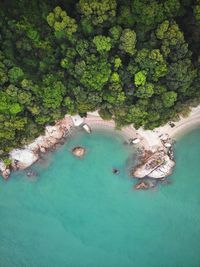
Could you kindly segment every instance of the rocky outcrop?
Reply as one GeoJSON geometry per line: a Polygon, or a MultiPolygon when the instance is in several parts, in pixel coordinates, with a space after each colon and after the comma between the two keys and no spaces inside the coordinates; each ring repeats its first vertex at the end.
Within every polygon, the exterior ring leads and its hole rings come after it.
{"type": "Polygon", "coordinates": [[[2,176],[5,180],[9,178],[10,174],[11,173],[9,168],[5,169],[2,173],[2,176]]]}
{"type": "Polygon", "coordinates": [[[4,179],[8,179],[10,174],[10,169],[5,165],[3,161],[0,161],[0,171],[2,175],[2,176],[4,179]]]}
{"type": "MultiPolygon", "coordinates": [[[[14,170],[21,169],[25,169],[29,167],[39,159],[41,151],[43,153],[50,149],[60,142],[66,135],[66,133],[70,131],[73,126],[73,122],[69,116],[66,116],[63,120],[57,121],[55,125],[53,126],[46,126],[45,131],[45,135],[42,135],[37,138],[30,144],[21,149],[15,149],[9,153],[9,156],[11,160],[11,166],[14,170]]],[[[5,166],[3,162],[4,161],[0,161],[0,171],[3,177],[6,179],[8,178],[10,173],[10,169],[5,166]]]]}
{"type": "Polygon", "coordinates": [[[80,157],[84,156],[86,150],[84,150],[86,149],[80,146],[78,146],[72,149],[73,156],[74,155],[78,157],[80,157]]]}
{"type": "Polygon", "coordinates": [[[144,177],[149,175],[150,173],[156,169],[162,164],[164,163],[164,158],[165,154],[164,151],[159,151],[154,153],[149,157],[146,159],[144,163],[137,166],[134,171],[133,174],[136,178],[144,178],[144,177]]]}
{"type": "Polygon", "coordinates": [[[139,182],[138,183],[134,185],[134,188],[137,190],[145,190],[149,189],[149,187],[147,183],[143,181],[139,182]]]}
{"type": "Polygon", "coordinates": [[[163,164],[162,164],[155,169],[155,170],[151,172],[151,173],[147,176],[155,179],[165,178],[163,177],[169,176],[172,172],[174,165],[175,167],[175,162],[170,159],[168,155],[165,155],[163,164]]]}
{"type": "Polygon", "coordinates": [[[10,152],[10,157],[12,161],[12,163],[11,164],[14,169],[25,169],[34,163],[39,159],[39,155],[28,149],[16,149],[10,152]]]}
{"type": "Polygon", "coordinates": [[[6,168],[6,166],[3,161],[0,161],[0,171],[3,172],[6,168]]]}
{"type": "Polygon", "coordinates": [[[45,130],[45,135],[39,137],[35,139],[35,141],[27,146],[25,147],[28,149],[35,152],[35,153],[40,152],[44,153],[45,152],[50,148],[51,148],[56,144],[65,136],[67,129],[61,125],[59,124],[58,124],[54,126],[47,126],[45,130]]]}
{"type": "Polygon", "coordinates": [[[160,179],[170,175],[172,172],[174,165],[175,167],[175,162],[172,160],[170,158],[166,153],[166,152],[162,150],[163,151],[158,151],[154,153],[143,161],[143,163],[136,166],[133,172],[133,176],[137,178],[141,178],[148,177],[155,179],[160,179]]]}

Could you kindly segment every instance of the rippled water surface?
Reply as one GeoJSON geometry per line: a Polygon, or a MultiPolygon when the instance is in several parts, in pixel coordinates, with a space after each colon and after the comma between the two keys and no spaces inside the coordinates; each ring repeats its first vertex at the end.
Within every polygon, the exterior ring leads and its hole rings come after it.
{"type": "Polygon", "coordinates": [[[97,132],[90,135],[79,133],[67,143],[47,158],[43,163],[38,163],[34,167],[39,173],[38,179],[26,177],[24,172],[13,174],[9,181],[0,180],[0,267],[32,267],[65,267],[134,267],[200,267],[200,261],[200,128],[186,135],[176,144],[176,170],[170,178],[171,185],[160,185],[156,191],[136,191],[132,189],[133,181],[127,174],[127,167],[133,155],[133,150],[123,144],[123,138],[111,132],[97,132]],[[83,145],[88,149],[84,159],[78,159],[71,155],[70,150],[75,145],[83,145]],[[121,172],[119,176],[111,174],[113,166],[119,168],[121,172]]]}

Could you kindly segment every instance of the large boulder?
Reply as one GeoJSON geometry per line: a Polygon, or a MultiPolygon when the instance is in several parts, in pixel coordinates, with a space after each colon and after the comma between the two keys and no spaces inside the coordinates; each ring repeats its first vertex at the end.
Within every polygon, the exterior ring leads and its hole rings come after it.
{"type": "Polygon", "coordinates": [[[38,160],[39,158],[38,154],[37,154],[32,151],[28,149],[14,149],[14,150],[10,152],[10,157],[12,161],[12,166],[15,168],[21,169],[25,169],[30,166],[38,160]]]}
{"type": "Polygon", "coordinates": [[[151,178],[158,179],[163,178],[170,175],[172,172],[175,162],[171,160],[167,154],[166,155],[164,151],[158,151],[148,158],[147,158],[143,164],[141,164],[134,169],[133,176],[135,176],[137,178],[143,178],[147,176],[151,178]]]}
{"type": "Polygon", "coordinates": [[[157,168],[164,162],[164,158],[165,154],[163,151],[158,151],[154,153],[151,156],[146,159],[144,163],[137,166],[136,167],[134,170],[133,175],[134,176],[137,178],[144,178],[145,176],[149,176],[149,174],[157,168]]]}
{"type": "Polygon", "coordinates": [[[73,156],[74,155],[78,157],[80,157],[84,156],[86,150],[84,150],[86,149],[80,146],[78,146],[72,149],[73,156]]]}
{"type": "Polygon", "coordinates": [[[153,179],[158,179],[163,178],[170,175],[172,172],[174,165],[175,167],[175,162],[170,159],[169,156],[166,155],[164,158],[164,163],[162,164],[148,175],[148,177],[155,178],[153,179]]]}
{"type": "Polygon", "coordinates": [[[147,183],[143,181],[140,181],[140,182],[134,185],[134,188],[137,190],[145,190],[149,189],[149,187],[147,183]]]}
{"type": "Polygon", "coordinates": [[[55,126],[47,126],[45,130],[45,135],[47,138],[51,137],[56,139],[60,139],[64,136],[64,132],[61,126],[57,125],[55,126]]]}
{"type": "Polygon", "coordinates": [[[7,167],[2,160],[1,162],[0,160],[0,173],[4,179],[8,179],[10,175],[10,169],[8,168],[7,167]]]}
{"type": "Polygon", "coordinates": [[[0,171],[2,172],[6,170],[6,166],[3,161],[0,161],[0,171]]]}

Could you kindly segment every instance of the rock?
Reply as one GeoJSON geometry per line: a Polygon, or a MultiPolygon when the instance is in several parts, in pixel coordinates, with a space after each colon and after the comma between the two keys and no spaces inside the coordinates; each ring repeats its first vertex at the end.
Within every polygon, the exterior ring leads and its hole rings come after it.
{"type": "MultiPolygon", "coordinates": [[[[66,131],[70,131],[71,127],[72,127],[73,123],[70,117],[67,117],[62,120],[58,121],[55,126],[47,126],[45,129],[45,135],[41,135],[37,138],[30,144],[23,147],[25,148],[21,149],[14,149],[14,150],[10,152],[10,157],[12,161],[12,168],[15,170],[21,169],[25,169],[30,166],[38,160],[40,152],[45,152],[49,149],[53,148],[61,139],[62,141],[64,136],[66,132],[66,131]]],[[[5,171],[6,167],[4,166],[2,161],[0,159],[0,172],[1,172],[5,171]]],[[[6,177],[8,172],[4,172],[4,177],[6,177]]]]}
{"type": "Polygon", "coordinates": [[[10,175],[10,169],[7,167],[6,166],[3,161],[0,161],[0,170],[1,174],[4,179],[8,179],[10,175]]]}
{"type": "Polygon", "coordinates": [[[129,142],[128,141],[124,141],[123,144],[124,145],[129,145],[129,142]]]}
{"type": "Polygon", "coordinates": [[[48,139],[48,137],[52,137],[56,139],[61,139],[63,137],[64,133],[64,132],[61,126],[57,125],[55,126],[46,126],[45,133],[45,135],[48,139]]]}
{"type": "Polygon", "coordinates": [[[149,187],[147,183],[143,181],[140,182],[134,185],[134,188],[137,190],[145,190],[149,189],[149,187]]]}
{"type": "Polygon", "coordinates": [[[40,148],[40,152],[45,153],[46,151],[46,149],[45,148],[41,146],[40,148]]]}
{"type": "Polygon", "coordinates": [[[165,178],[163,177],[169,176],[172,172],[173,167],[175,166],[175,162],[170,159],[169,156],[165,155],[163,164],[162,164],[157,168],[151,172],[148,176],[149,177],[156,179],[165,178]]]}
{"type": "Polygon", "coordinates": [[[171,181],[166,179],[161,179],[160,182],[161,183],[165,185],[167,185],[171,184],[171,181]]]}
{"type": "Polygon", "coordinates": [[[116,175],[120,174],[120,171],[117,169],[115,168],[114,167],[112,171],[114,175],[115,173],[116,175]]]}
{"type": "Polygon", "coordinates": [[[159,179],[170,175],[175,164],[176,163],[172,160],[170,158],[166,153],[165,151],[158,151],[154,153],[148,158],[144,162],[144,163],[137,166],[136,167],[133,172],[133,176],[134,176],[137,178],[143,178],[147,176],[154,179],[159,179]]]}
{"type": "Polygon", "coordinates": [[[130,144],[137,144],[141,142],[141,139],[137,138],[132,138],[129,140],[130,144]]]}
{"type": "Polygon", "coordinates": [[[48,146],[48,148],[51,148],[52,147],[59,142],[59,140],[53,137],[49,137],[47,140],[48,146]]]}
{"type": "Polygon", "coordinates": [[[172,147],[170,147],[168,151],[168,155],[171,160],[174,160],[174,152],[172,147]]]}
{"type": "Polygon", "coordinates": [[[143,181],[148,185],[148,188],[155,188],[157,185],[159,181],[157,180],[159,179],[155,179],[147,177],[147,179],[146,177],[143,181]]]}
{"type": "Polygon", "coordinates": [[[17,162],[17,167],[20,169],[25,169],[30,166],[37,161],[39,157],[38,154],[37,154],[32,151],[28,149],[14,149],[14,150],[10,152],[10,157],[12,161],[12,166],[16,166],[16,160],[17,162]]]}
{"type": "Polygon", "coordinates": [[[73,156],[74,155],[78,157],[82,157],[85,153],[86,150],[84,150],[86,149],[80,146],[78,146],[72,149],[73,156]]]}
{"type": "Polygon", "coordinates": [[[73,115],[75,116],[71,116],[74,126],[77,126],[75,127],[82,125],[80,124],[84,123],[84,119],[78,115],[73,115]]]}
{"type": "Polygon", "coordinates": [[[165,154],[164,151],[159,151],[154,153],[148,158],[147,159],[144,163],[144,164],[137,166],[136,167],[133,173],[133,177],[134,176],[137,178],[144,178],[145,176],[149,176],[150,173],[164,162],[164,160],[163,158],[165,154]]]}
{"type": "Polygon", "coordinates": [[[26,175],[29,177],[36,177],[37,176],[37,172],[30,169],[26,172],[26,175]]]}
{"type": "Polygon", "coordinates": [[[139,148],[139,160],[144,163],[148,160],[146,159],[149,159],[153,154],[154,153],[150,150],[147,150],[139,148]]]}
{"type": "Polygon", "coordinates": [[[6,170],[6,166],[3,161],[0,161],[0,171],[2,172],[6,170]]]}
{"type": "Polygon", "coordinates": [[[5,169],[2,173],[2,177],[6,180],[9,178],[10,174],[10,169],[5,169]]]}
{"type": "Polygon", "coordinates": [[[173,145],[171,143],[167,142],[165,142],[164,145],[166,148],[169,148],[173,145]]]}

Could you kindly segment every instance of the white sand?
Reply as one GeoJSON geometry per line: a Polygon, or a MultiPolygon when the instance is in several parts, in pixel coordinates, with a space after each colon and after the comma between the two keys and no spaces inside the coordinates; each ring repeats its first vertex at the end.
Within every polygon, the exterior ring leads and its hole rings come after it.
{"type": "MultiPolygon", "coordinates": [[[[96,114],[87,114],[87,117],[86,117],[84,122],[88,124],[92,129],[97,128],[111,129],[115,129],[115,124],[114,120],[104,120],[99,116],[96,114]]],[[[130,125],[125,127],[124,127],[119,131],[127,137],[130,138],[139,138],[141,139],[140,146],[142,146],[147,149],[149,149],[149,145],[145,137],[141,136],[135,128],[130,125]]]]}
{"type": "Polygon", "coordinates": [[[138,133],[145,138],[150,148],[154,150],[154,148],[158,147],[162,147],[162,144],[160,136],[168,136],[169,138],[176,139],[181,135],[185,134],[185,132],[189,131],[199,125],[200,127],[200,105],[195,108],[192,108],[190,113],[188,117],[184,118],[185,117],[180,117],[180,120],[176,122],[172,122],[176,125],[172,128],[168,123],[166,125],[156,128],[152,131],[141,128],[137,130],[138,133]]]}
{"type": "MultiPolygon", "coordinates": [[[[189,116],[185,118],[181,117],[179,121],[173,123],[176,125],[173,128],[168,124],[157,128],[153,130],[144,130],[142,127],[137,130],[131,125],[122,128],[121,130],[127,137],[132,138],[141,138],[140,146],[143,146],[145,149],[155,151],[159,148],[164,148],[160,137],[161,135],[165,136],[166,135],[170,138],[176,139],[182,134],[194,127],[200,124],[200,105],[195,108],[192,108],[189,116]]],[[[88,113],[85,119],[85,123],[86,123],[92,128],[98,128],[96,127],[115,129],[115,122],[112,120],[104,120],[99,116],[97,112],[93,113],[88,113]]]]}
{"type": "Polygon", "coordinates": [[[190,113],[188,117],[184,118],[185,117],[181,117],[179,121],[173,123],[176,125],[172,128],[169,124],[167,124],[166,125],[155,129],[159,134],[163,134],[167,133],[172,138],[178,138],[181,134],[182,136],[185,132],[189,131],[199,125],[200,127],[200,106],[199,104],[196,108],[192,108],[190,113]]]}

